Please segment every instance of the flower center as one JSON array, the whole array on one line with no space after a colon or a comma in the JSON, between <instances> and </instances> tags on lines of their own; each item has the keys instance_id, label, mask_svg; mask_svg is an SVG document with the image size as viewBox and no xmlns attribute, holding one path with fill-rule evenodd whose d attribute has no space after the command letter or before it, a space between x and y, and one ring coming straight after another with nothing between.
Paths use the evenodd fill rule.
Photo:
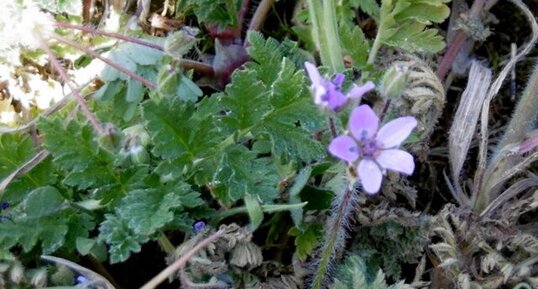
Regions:
<instances>
[{"instance_id":1,"label":"flower center","mask_svg":"<svg viewBox=\"0 0 538 289\"><path fill-rule=\"evenodd\" d=\"M363 130L361 139L358 142L359 152L361 156L361 157L370 159L375 158L378 156L383 148L383 144L375 139L376 138L370 138L366 136L367 132Z\"/></svg>"}]
</instances>

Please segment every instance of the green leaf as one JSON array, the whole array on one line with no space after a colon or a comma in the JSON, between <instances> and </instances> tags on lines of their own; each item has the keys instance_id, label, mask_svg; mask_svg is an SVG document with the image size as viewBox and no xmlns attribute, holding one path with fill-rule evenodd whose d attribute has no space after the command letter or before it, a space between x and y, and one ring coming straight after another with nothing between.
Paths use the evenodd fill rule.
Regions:
<instances>
[{"instance_id":1,"label":"green leaf","mask_svg":"<svg viewBox=\"0 0 538 289\"><path fill-rule=\"evenodd\" d=\"M48 186L44 186L36 189L29 193L25 200L24 205L24 210L26 214L29 218L37 218L51 215L66 208L62 206L65 200L58 190L54 187Z\"/></svg>"},{"instance_id":2,"label":"green leaf","mask_svg":"<svg viewBox=\"0 0 538 289\"><path fill-rule=\"evenodd\" d=\"M62 247L68 251L74 249L74 244L70 241L72 234L79 236L88 236L88 230L94 227L88 216L80 212L75 214L73 211L64 211L60 213L50 216L38 218L29 218L15 215L13 222L8 221L0 222L0 249L8 250L14 246L21 246L24 252L30 252L39 243L43 254L50 254Z\"/></svg>"},{"instance_id":3,"label":"green leaf","mask_svg":"<svg viewBox=\"0 0 538 289\"><path fill-rule=\"evenodd\" d=\"M197 109L194 104L190 103L181 102L176 98L167 98L160 100L152 100L143 104L143 116L147 122L148 130L154 143L154 147L152 152L156 155L168 160L181 160L182 163L191 162L196 159L205 157L213 150L221 138L214 123L214 115L209 113L196 113Z\"/></svg>"},{"instance_id":4,"label":"green leaf","mask_svg":"<svg viewBox=\"0 0 538 289\"><path fill-rule=\"evenodd\" d=\"M247 194L244 199L248 214L250 218L250 230L255 231L263 221L263 212L260 204L256 197L250 194Z\"/></svg>"},{"instance_id":5,"label":"green leaf","mask_svg":"<svg viewBox=\"0 0 538 289\"><path fill-rule=\"evenodd\" d=\"M256 73L250 70L234 73L231 84L227 86L225 95L221 98L221 103L223 107L229 110L228 115L222 119L223 123L232 128L240 131L251 127L258 124L263 115L268 109L267 100L267 91L262 82L258 80Z\"/></svg>"},{"instance_id":6,"label":"green leaf","mask_svg":"<svg viewBox=\"0 0 538 289\"><path fill-rule=\"evenodd\" d=\"M31 135L25 134L9 133L11 134L0 134L0 180L2 180L32 158L36 152L30 136ZM0 200L5 200L15 204L20 201L33 189L55 182L56 178L54 174L54 170L49 157L35 167L29 172L13 180L7 187L4 192L0 192Z\"/></svg>"},{"instance_id":7,"label":"green leaf","mask_svg":"<svg viewBox=\"0 0 538 289\"><path fill-rule=\"evenodd\" d=\"M349 25L341 25L340 30L340 39L342 44L342 48L345 54L349 55L352 60L353 66L360 69L364 67L367 63L368 55L370 47L368 42L359 26L354 26L352 30Z\"/></svg>"},{"instance_id":8,"label":"green leaf","mask_svg":"<svg viewBox=\"0 0 538 289\"><path fill-rule=\"evenodd\" d=\"M414 20L418 22L426 25L432 22L437 23L443 22L450 14L450 9L445 5L435 5L414 3L414 4L403 10L394 15L395 21L402 22L408 20Z\"/></svg>"},{"instance_id":9,"label":"green leaf","mask_svg":"<svg viewBox=\"0 0 538 289\"><path fill-rule=\"evenodd\" d=\"M412 52L421 52L426 51L432 53L440 52L445 46L443 39L440 35L437 34L437 30L433 29L428 29L424 30L425 25L418 23L408 23L401 26L393 31L389 31L392 35L384 40L384 43L391 46L396 47Z\"/></svg>"},{"instance_id":10,"label":"green leaf","mask_svg":"<svg viewBox=\"0 0 538 289\"><path fill-rule=\"evenodd\" d=\"M134 234L128 226L127 221L113 214L105 214L105 220L101 224L99 228L99 240L102 240L109 244L110 262L113 264L127 260L132 252L136 253L141 251L141 244L148 241L149 237L144 235Z\"/></svg>"},{"instance_id":11,"label":"green leaf","mask_svg":"<svg viewBox=\"0 0 538 289\"><path fill-rule=\"evenodd\" d=\"M38 125L38 129L44 134L44 147L53 154L54 162L62 168L67 174L64 183L84 189L92 187L98 187L108 185L115 182L115 177L112 166L116 156L101 148L94 139L92 128L88 125L83 125L75 121L71 121L65 126L59 118L52 119L42 119Z\"/></svg>"},{"instance_id":12,"label":"green leaf","mask_svg":"<svg viewBox=\"0 0 538 289\"><path fill-rule=\"evenodd\" d=\"M288 193L289 197L288 204L296 204L301 203L300 193L307 183L307 182L310 177L312 172L312 166L308 166L303 168L295 178L293 184L290 188ZM303 208L294 209L290 210L291 216L295 226L298 228L302 228L303 212Z\"/></svg>"},{"instance_id":13,"label":"green leaf","mask_svg":"<svg viewBox=\"0 0 538 289\"><path fill-rule=\"evenodd\" d=\"M307 161L324 157L326 149L317 141L312 136L312 130L320 128L323 122L318 109L313 103L308 91L305 91L305 81L303 71L295 71L294 65L288 60L284 58L281 63L281 70L272 86L272 92L269 98L273 107L272 111L266 114L264 119L260 124L269 136L273 144L273 152L278 156L283 155L288 159L298 158Z\"/></svg>"},{"instance_id":14,"label":"green leaf","mask_svg":"<svg viewBox=\"0 0 538 289\"><path fill-rule=\"evenodd\" d=\"M144 94L144 88L140 82L136 80L130 78L127 82L127 89L126 98L127 102L129 102L137 104L141 101L142 101Z\"/></svg>"},{"instance_id":15,"label":"green leaf","mask_svg":"<svg viewBox=\"0 0 538 289\"><path fill-rule=\"evenodd\" d=\"M231 145L223 153L214 169L213 179L211 183L213 187L212 192L223 204L230 205L249 194L259 197L262 202L270 202L277 197L277 186L279 178L275 168L270 159L266 158L257 158L255 153L240 145Z\"/></svg>"},{"instance_id":16,"label":"green leaf","mask_svg":"<svg viewBox=\"0 0 538 289\"><path fill-rule=\"evenodd\" d=\"M218 24L222 27L231 27L237 26L237 17L241 1L237 0L229 1L231 0L188 0L187 2L194 7L194 12L197 17L199 22Z\"/></svg>"},{"instance_id":17,"label":"green leaf","mask_svg":"<svg viewBox=\"0 0 538 289\"><path fill-rule=\"evenodd\" d=\"M450 12L445 0L433 0L429 1L417 0L395 0L393 1L383 1L381 9L381 26L383 29L378 32L381 40L384 44L406 50L410 52L425 52L436 53L444 48L444 43L442 37L438 34L436 29L430 29L426 27L432 23L441 23L447 18Z\"/></svg>"},{"instance_id":18,"label":"green leaf","mask_svg":"<svg viewBox=\"0 0 538 289\"><path fill-rule=\"evenodd\" d=\"M180 100L187 101L196 102L198 99L198 97L202 96L203 92L191 79L184 75L181 75L179 84L177 87L177 91L176 93Z\"/></svg>"},{"instance_id":19,"label":"green leaf","mask_svg":"<svg viewBox=\"0 0 538 289\"><path fill-rule=\"evenodd\" d=\"M273 82L276 78L280 69L278 65L284 57L279 48L279 44L275 39L271 38L265 39L261 33L253 31L249 31L247 35L248 42L250 45L247 49L248 54L251 56L252 60L248 65L248 67L256 71L259 78L264 84L268 85Z\"/></svg>"},{"instance_id":20,"label":"green leaf","mask_svg":"<svg viewBox=\"0 0 538 289\"><path fill-rule=\"evenodd\" d=\"M124 42L117 46L116 51L128 57L135 63L139 65L153 65L157 64L160 59L164 56L163 52L159 50L145 46L136 44L131 42ZM149 41L151 40L145 39L143 41Z\"/></svg>"},{"instance_id":21,"label":"green leaf","mask_svg":"<svg viewBox=\"0 0 538 289\"><path fill-rule=\"evenodd\" d=\"M322 234L323 227L318 224L309 224L305 229L301 231L296 227L291 228L288 234L295 237L296 252L299 258L304 261L308 256L312 254L318 243L319 238Z\"/></svg>"}]
</instances>

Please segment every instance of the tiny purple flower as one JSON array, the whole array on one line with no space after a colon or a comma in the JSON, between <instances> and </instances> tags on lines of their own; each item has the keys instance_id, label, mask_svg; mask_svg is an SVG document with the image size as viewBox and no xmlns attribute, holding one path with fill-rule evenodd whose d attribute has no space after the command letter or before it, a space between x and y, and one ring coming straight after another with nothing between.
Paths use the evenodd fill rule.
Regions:
<instances>
[{"instance_id":1,"label":"tiny purple flower","mask_svg":"<svg viewBox=\"0 0 538 289\"><path fill-rule=\"evenodd\" d=\"M195 233L199 233L205 229L206 225L207 224L203 221L198 221L193 224L193 229Z\"/></svg>"},{"instance_id":2,"label":"tiny purple flower","mask_svg":"<svg viewBox=\"0 0 538 289\"><path fill-rule=\"evenodd\" d=\"M328 150L332 155L345 161L351 165L360 159L357 168L357 173L364 189L367 193L372 194L377 193L381 186L382 176L387 169L399 172L408 175L413 173L415 166L413 156L403 150L397 149L400 145L409 135L416 126L417 122L415 118L410 116L402 117L393 120L387 123L378 130L379 123L379 119L373 110L367 105L361 105L353 110L349 119L348 126L351 136L345 135L336 137L329 145Z\"/></svg>"},{"instance_id":3,"label":"tiny purple flower","mask_svg":"<svg viewBox=\"0 0 538 289\"><path fill-rule=\"evenodd\" d=\"M311 88L314 99L314 103L321 106L325 106L336 112L343 107L348 101L348 99L358 99L367 92L373 89L375 86L370 80L362 86L360 86L353 84L350 90L345 94L341 91L345 78L343 74L339 73L334 76L332 80L328 80L322 77L314 64L305 61L305 68L312 83Z\"/></svg>"}]
</instances>

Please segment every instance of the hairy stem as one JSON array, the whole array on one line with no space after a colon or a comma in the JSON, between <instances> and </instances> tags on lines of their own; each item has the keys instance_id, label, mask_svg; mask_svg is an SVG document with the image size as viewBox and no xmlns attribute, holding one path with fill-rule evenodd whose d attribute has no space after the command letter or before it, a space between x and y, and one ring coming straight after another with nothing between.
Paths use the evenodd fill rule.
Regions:
<instances>
[{"instance_id":1,"label":"hairy stem","mask_svg":"<svg viewBox=\"0 0 538 289\"><path fill-rule=\"evenodd\" d=\"M69 87L71 91L74 95L82 111L85 116L90 122L95 131L100 134L104 133L104 129L101 124L97 119L95 115L91 112L86 103L84 99L77 88L73 84L67 74L64 68L62 67L53 51L49 48L48 44L43 41L42 40L41 45L42 49L48 54L53 69L57 71L59 75L62 79Z\"/></svg>"},{"instance_id":2,"label":"hairy stem","mask_svg":"<svg viewBox=\"0 0 538 289\"><path fill-rule=\"evenodd\" d=\"M163 47L157 44L137 38L117 33L110 32L104 31L98 29L83 25L69 23L61 22L57 22L54 24L58 27L63 28L74 29L82 31L87 33L105 36L125 41L152 48L157 50L164 51Z\"/></svg>"},{"instance_id":3,"label":"hairy stem","mask_svg":"<svg viewBox=\"0 0 538 289\"><path fill-rule=\"evenodd\" d=\"M157 85L154 83L140 76L133 72L128 70L121 66L106 58L105 58L98 53L73 41L64 38L59 36L53 36L58 41L73 47L86 53L91 56L100 60L104 62L108 65L119 71L124 74L152 89L157 89Z\"/></svg>"},{"instance_id":4,"label":"hairy stem","mask_svg":"<svg viewBox=\"0 0 538 289\"><path fill-rule=\"evenodd\" d=\"M165 51L163 47L157 44L137 38L117 33L109 32L104 31L83 25L73 24L72 23L56 22L55 25L62 28L73 29L79 30L84 32L92 34L105 36L132 43L154 49L161 51ZM182 59L179 63L183 69L189 70L191 69L198 73L200 73L211 77L214 75L214 71L211 65L196 61L187 59Z\"/></svg>"},{"instance_id":5,"label":"hairy stem","mask_svg":"<svg viewBox=\"0 0 538 289\"><path fill-rule=\"evenodd\" d=\"M324 239L325 241L319 258L319 262L312 282L311 289L320 289L326 287L328 281L328 270L330 265L334 258L337 249L344 247L345 238L349 215L355 203L355 192L352 187L348 187L340 198L336 198L333 202L333 207L337 209L334 214L328 219L327 233Z\"/></svg>"}]
</instances>

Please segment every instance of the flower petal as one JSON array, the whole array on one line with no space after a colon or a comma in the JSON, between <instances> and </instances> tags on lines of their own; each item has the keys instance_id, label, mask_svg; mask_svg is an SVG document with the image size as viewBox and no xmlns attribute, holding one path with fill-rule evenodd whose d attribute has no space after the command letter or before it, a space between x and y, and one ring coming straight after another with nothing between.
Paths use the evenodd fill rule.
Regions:
<instances>
[{"instance_id":1,"label":"flower petal","mask_svg":"<svg viewBox=\"0 0 538 289\"><path fill-rule=\"evenodd\" d=\"M316 66L313 64L309 62L304 62L305 68L311 81L313 86L319 86L321 85L321 81L322 79Z\"/></svg>"},{"instance_id":2,"label":"flower petal","mask_svg":"<svg viewBox=\"0 0 538 289\"><path fill-rule=\"evenodd\" d=\"M345 80L345 75L341 73L338 73L333 77L332 82L337 88L340 88L344 82Z\"/></svg>"},{"instance_id":3,"label":"flower petal","mask_svg":"<svg viewBox=\"0 0 538 289\"><path fill-rule=\"evenodd\" d=\"M346 104L348 100L340 91L334 89L330 90L329 90L326 97L327 97L327 103L328 107L334 111L337 111Z\"/></svg>"},{"instance_id":4,"label":"flower petal","mask_svg":"<svg viewBox=\"0 0 538 289\"><path fill-rule=\"evenodd\" d=\"M413 129L417 126L417 122L415 118L411 116L401 117L393 120L384 125L379 131L376 138L378 141L382 142L384 148L391 148L399 146L409 135Z\"/></svg>"},{"instance_id":5,"label":"flower petal","mask_svg":"<svg viewBox=\"0 0 538 289\"><path fill-rule=\"evenodd\" d=\"M357 169L357 172L360 178L361 183L365 191L369 194L374 194L378 192L381 186L382 178L382 173L378 165L374 161L366 159L361 160Z\"/></svg>"},{"instance_id":6,"label":"flower petal","mask_svg":"<svg viewBox=\"0 0 538 289\"><path fill-rule=\"evenodd\" d=\"M387 169L410 175L413 173L415 167L414 160L413 156L407 152L402 150L394 149L390 149L388 150L384 150L376 157L376 161L385 169Z\"/></svg>"},{"instance_id":7,"label":"flower petal","mask_svg":"<svg viewBox=\"0 0 538 289\"><path fill-rule=\"evenodd\" d=\"M379 119L373 110L367 105L360 105L353 110L349 119L348 126L351 133L357 140L361 140L365 137L368 138L372 138L375 134L377 130L379 122Z\"/></svg>"},{"instance_id":8,"label":"flower petal","mask_svg":"<svg viewBox=\"0 0 538 289\"><path fill-rule=\"evenodd\" d=\"M361 98L364 94L371 90L375 88L375 86L373 82L369 81L368 82L361 86L354 84L353 85L346 95L348 98L357 99Z\"/></svg>"},{"instance_id":9,"label":"flower petal","mask_svg":"<svg viewBox=\"0 0 538 289\"><path fill-rule=\"evenodd\" d=\"M339 136L334 139L330 142L328 149L330 153L334 156L343 160L349 163L351 163L358 159L359 155L359 149L356 142L352 137L346 136Z\"/></svg>"}]
</instances>

